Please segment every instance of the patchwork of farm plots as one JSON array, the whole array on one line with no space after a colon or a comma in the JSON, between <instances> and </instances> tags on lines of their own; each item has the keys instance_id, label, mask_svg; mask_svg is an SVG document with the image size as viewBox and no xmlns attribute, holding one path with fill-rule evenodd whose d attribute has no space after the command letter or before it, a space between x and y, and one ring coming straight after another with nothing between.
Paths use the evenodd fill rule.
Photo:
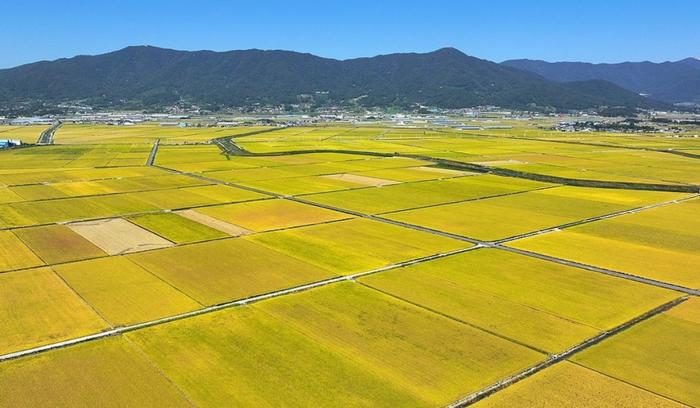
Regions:
<instances>
[{"instance_id":1,"label":"patchwork of farm plots","mask_svg":"<svg viewBox=\"0 0 700 408\"><path fill-rule=\"evenodd\" d=\"M444 406L458 401L479 406L700 406L699 324L700 198L691 193L577 187L439 166L431 157L516 168L545 163L570 169L601 163L565 174L579 179L583 172L599 180L677 185L695 183L697 172L681 175L699 162L662 153L594 146L512 138L513 134L470 135L451 130L356 127L286 128L234 138L238 146L263 155L236 155L213 144L184 144L250 132L257 129L182 128L62 125L53 145L0 151L0 406ZM153 166L145 165L155 139L162 139ZM540 139L569 138L545 133ZM637 147L632 141L620 141L621 147ZM491 390L501 380L506 386Z\"/></svg>"},{"instance_id":2,"label":"patchwork of farm plots","mask_svg":"<svg viewBox=\"0 0 700 408\"><path fill-rule=\"evenodd\" d=\"M700 184L700 177L697 172L697 159L650 150L639 150L645 145L626 142L609 143L608 139L633 138L637 136L586 136L583 141L569 137L551 137L547 131L539 138L528 132L522 138L523 132L511 131L463 131L451 130L364 128L343 129L323 128L292 128L284 130L245 137L239 140L239 145L251 151L262 153L310 149L333 149L422 155L515 170L530 173L577 179L660 184ZM673 139L666 137L657 149L665 150L683 147L698 148L698 142L693 139Z\"/></svg>"}]
</instances>

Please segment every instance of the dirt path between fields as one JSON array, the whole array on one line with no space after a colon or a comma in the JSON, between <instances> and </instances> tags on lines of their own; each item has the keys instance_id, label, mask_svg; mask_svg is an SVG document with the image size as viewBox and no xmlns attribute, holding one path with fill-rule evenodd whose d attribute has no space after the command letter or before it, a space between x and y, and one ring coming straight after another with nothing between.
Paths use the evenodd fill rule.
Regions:
<instances>
[{"instance_id":1,"label":"dirt path between fields","mask_svg":"<svg viewBox=\"0 0 700 408\"><path fill-rule=\"evenodd\" d=\"M100 339L171 322L238 306L243 306L248 304L329 285L340 282L353 281L358 278L391 270L471 251L478 249L481 246L474 246L467 248L421 257L350 275L340 276L280 290L223 303L184 313L136 324L114 328L102 332L19 351L0 355L0 363L10 360L41 353L82 343L93 341Z\"/></svg>"},{"instance_id":2,"label":"dirt path between fields","mask_svg":"<svg viewBox=\"0 0 700 408\"><path fill-rule=\"evenodd\" d=\"M495 383L452 403L447 406L449 408L459 408L468 406L514 384L531 376L536 373L592 346L623 331L628 329L639 323L666 311L687 300L687 296L669 302L632 319L616 327L601 333L560 353L551 355L541 362Z\"/></svg>"},{"instance_id":3,"label":"dirt path between fields","mask_svg":"<svg viewBox=\"0 0 700 408\"><path fill-rule=\"evenodd\" d=\"M298 197L281 195L259 189L213 179L199 175L183 172L169 168L159 167L165 170L179 174L192 176L210 182L223 184L277 197L331 210L377 221L387 223L479 245L503 250L584 270L613 276L659 287L678 291L689 295L700 296L700 290L617 271L611 270L547 255L517 249L501 245L501 244L518 239L554 231L601 220L634 213L661 206L673 204L698 197L696 191L694 196L601 215L572 222L495 241L485 241L403 222L392 220L379 216L366 214L329 205L314 202ZM395 156L380 153L368 152L371 156ZM269 154L254 154L246 153L242 155L265 156ZM293 153L287 152L289 154L304 154L297 152ZM231 144L235 145L232 140L228 140Z\"/></svg>"}]
</instances>

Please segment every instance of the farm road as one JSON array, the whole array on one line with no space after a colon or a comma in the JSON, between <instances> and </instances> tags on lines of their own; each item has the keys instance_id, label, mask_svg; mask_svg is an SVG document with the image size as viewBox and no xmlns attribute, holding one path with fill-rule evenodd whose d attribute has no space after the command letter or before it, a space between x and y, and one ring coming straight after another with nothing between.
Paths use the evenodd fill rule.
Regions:
<instances>
[{"instance_id":1,"label":"farm road","mask_svg":"<svg viewBox=\"0 0 700 408\"><path fill-rule=\"evenodd\" d=\"M37 145L49 145L53 144L53 138L55 131L63 124L60 122L56 122L50 127L43 131L40 135L37 141Z\"/></svg>"},{"instance_id":2,"label":"farm road","mask_svg":"<svg viewBox=\"0 0 700 408\"><path fill-rule=\"evenodd\" d=\"M564 265L592 272L600 273L654 286L674 290L694 296L700 296L700 291L694 288L689 288L665 282L598 267L591 265L575 262L560 258L503 246L501 243L512 241L519 238L513 237L495 241L485 241L429 228L413 224L397 221L374 215L370 215L329 205L312 202L299 197L282 195L260 189L209 178L201 175L185 172L161 166L157 166L163 170L200 179L206 181L230 186L268 195L281 199L293 201L355 216L433 234L440 236L467 242L485 247L494 248ZM698 198L697 194L690 197L606 214L532 232L518 236L520 238L540 234L574 226L642 211L649 209L680 202L689 199Z\"/></svg>"}]
</instances>

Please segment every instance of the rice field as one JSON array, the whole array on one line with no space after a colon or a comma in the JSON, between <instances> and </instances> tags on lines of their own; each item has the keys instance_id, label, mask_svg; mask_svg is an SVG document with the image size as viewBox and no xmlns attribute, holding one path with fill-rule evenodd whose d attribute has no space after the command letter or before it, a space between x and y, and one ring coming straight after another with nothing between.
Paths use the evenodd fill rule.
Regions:
<instances>
[{"instance_id":1,"label":"rice field","mask_svg":"<svg viewBox=\"0 0 700 408\"><path fill-rule=\"evenodd\" d=\"M141 352L121 338L111 338L101 342L84 344L55 353L6 362L0 368L0 406L53 406L57 407L88 406L116 407L131 406L151 406L190 407L190 403L168 379L163 376Z\"/></svg>"},{"instance_id":2,"label":"rice field","mask_svg":"<svg viewBox=\"0 0 700 408\"><path fill-rule=\"evenodd\" d=\"M681 296L675 292L646 286L628 281L585 272L569 267L492 249L479 249L475 251L362 278L360 282L394 296L453 317L535 348L553 353L562 351L593 336L603 330L607 330L646 311Z\"/></svg>"},{"instance_id":3,"label":"rice field","mask_svg":"<svg viewBox=\"0 0 700 408\"><path fill-rule=\"evenodd\" d=\"M277 179L266 179L242 182L241 185L267 191L272 193L291 196L343 190L364 187L364 185L340 178L335 178L328 176L305 176L303 177L297 177Z\"/></svg>"},{"instance_id":4,"label":"rice field","mask_svg":"<svg viewBox=\"0 0 700 408\"><path fill-rule=\"evenodd\" d=\"M519 345L374 291L348 283L334 287L261 304L260 308L305 333L322 345L336 349L351 358L373 369L384 377L422 399L426 405L441 405L449 402L463 393L475 390L510 372L526 367L541 358L541 354Z\"/></svg>"},{"instance_id":5,"label":"rice field","mask_svg":"<svg viewBox=\"0 0 700 408\"><path fill-rule=\"evenodd\" d=\"M446 238L436 237L430 234L365 219L353 219L334 223L317 225L267 233L251 235L247 239L330 271L347 274L371 270L404 261L436 254L449 252L470 247L471 244Z\"/></svg>"},{"instance_id":6,"label":"rice field","mask_svg":"<svg viewBox=\"0 0 700 408\"><path fill-rule=\"evenodd\" d=\"M208 207L195 210L198 212L232 224L237 225L249 230L260 232L335 221L350 218L345 214L301 203L286 200L276 199L245 203Z\"/></svg>"},{"instance_id":7,"label":"rice field","mask_svg":"<svg viewBox=\"0 0 700 408\"><path fill-rule=\"evenodd\" d=\"M646 406L650 407L679 408L687 406L646 390L615 379L572 363L565 362L546 369L523 381L474 405L479 408L500 407L582 407L611 407L632 408Z\"/></svg>"},{"instance_id":8,"label":"rice field","mask_svg":"<svg viewBox=\"0 0 700 408\"><path fill-rule=\"evenodd\" d=\"M599 189L588 189L577 187L558 187L545 190L445 205L394 213L386 216L391 219L473 238L490 241L507 238L584 219L634 208L644 205L673 200L684 196L676 193L639 192L629 193L620 199L621 194L615 191L611 192Z\"/></svg>"},{"instance_id":9,"label":"rice field","mask_svg":"<svg viewBox=\"0 0 700 408\"><path fill-rule=\"evenodd\" d=\"M52 224L38 227L18 229L13 231L33 253L40 257L43 262L47 264L52 264L61 263L105 256L107 256L106 252L65 225Z\"/></svg>"},{"instance_id":10,"label":"rice field","mask_svg":"<svg viewBox=\"0 0 700 408\"><path fill-rule=\"evenodd\" d=\"M668 189L698 185L698 159L644 149L699 150L700 142L689 137L654 134L561 133L542 128L544 122L506 121L513 129L460 130L447 128L332 125L281 128L136 125L122 126L63 124L56 133L53 144L0 151L0 406L305 406L442 407L486 389L488 396L473 406L619 406L700 407L699 303L700 225L698 194L631 189L629 183L589 188L528 179L543 174L611 182L664 184ZM210 139L227 136L254 155L225 152ZM500 168L531 173L510 178L489 173ZM161 139L153 167L145 164L155 140ZM468 169L435 158L483 166ZM511 377L523 373L522 380L511 384ZM20 129L35 140L34 129ZM0 126L1 138L12 129Z\"/></svg>"},{"instance_id":11,"label":"rice field","mask_svg":"<svg viewBox=\"0 0 700 408\"><path fill-rule=\"evenodd\" d=\"M202 316L129 334L128 338L148 355L166 375L192 400L199 406L224 406L229 405L248 406L305 405L337 407L350 406L392 406L396 404L409 407L425 406L410 393L359 363L328 347L324 347L292 327L282 324L276 319L261 311L247 308ZM193 362L185 367L181 361Z\"/></svg>"},{"instance_id":12,"label":"rice field","mask_svg":"<svg viewBox=\"0 0 700 408\"><path fill-rule=\"evenodd\" d=\"M0 125L0 139L20 140L24 144L32 144L36 143L41 133L50 126L44 125L12 126L8 125Z\"/></svg>"},{"instance_id":13,"label":"rice field","mask_svg":"<svg viewBox=\"0 0 700 408\"><path fill-rule=\"evenodd\" d=\"M370 188L310 195L304 198L317 203L333 206L366 214L380 214L422 207L429 207L447 203L464 201L547 187L547 184L523 180L509 179L496 176L484 175L485 176L463 177L445 180L439 180L411 183L405 183L375 188Z\"/></svg>"},{"instance_id":14,"label":"rice field","mask_svg":"<svg viewBox=\"0 0 700 408\"><path fill-rule=\"evenodd\" d=\"M700 402L700 391L696 385L700 372L700 366L696 363L700 355L697 345L700 340L700 321L697 317L700 312L700 304L696 297L678 306L671 311L660 314L622 333L614 338L596 345L574 357L573 361L584 366L690 406L697 406Z\"/></svg>"},{"instance_id":15,"label":"rice field","mask_svg":"<svg viewBox=\"0 0 700 408\"><path fill-rule=\"evenodd\" d=\"M696 266L700 260L700 221L697 216L700 205L700 201L694 199L681 203L652 209L607 220L600 221L513 242L508 245L518 248L542 253L662 281L670 282L692 288L700 288L700 275ZM615 248L614 251L605 251L609 248Z\"/></svg>"},{"instance_id":16,"label":"rice field","mask_svg":"<svg viewBox=\"0 0 700 408\"><path fill-rule=\"evenodd\" d=\"M260 245L238 238L234 238L129 255L129 259L178 289L202 304L211 305L239 299L329 278L335 274L287 255L272 250Z\"/></svg>"},{"instance_id":17,"label":"rice field","mask_svg":"<svg viewBox=\"0 0 700 408\"><path fill-rule=\"evenodd\" d=\"M189 127L163 126L151 123L130 126L65 124L56 131L54 138L56 143L67 144L101 144L146 143L151 144L157 139L161 139L161 143L174 144L202 142L207 142L211 139L215 138L260 130L260 127L223 128L217 127Z\"/></svg>"},{"instance_id":18,"label":"rice field","mask_svg":"<svg viewBox=\"0 0 700 408\"><path fill-rule=\"evenodd\" d=\"M124 257L109 257L105 258L52 266L53 268L80 297L90 304L97 312L113 326L120 326L143 322L198 309L201 305L181 292Z\"/></svg>"},{"instance_id":19,"label":"rice field","mask_svg":"<svg viewBox=\"0 0 700 408\"><path fill-rule=\"evenodd\" d=\"M96 332L109 326L49 268L38 268L24 271L9 272L0 274L0 323L3 329L3 334L0 338L0 353L8 353Z\"/></svg>"},{"instance_id":20,"label":"rice field","mask_svg":"<svg viewBox=\"0 0 700 408\"><path fill-rule=\"evenodd\" d=\"M244 405L273 405L290 401L295 404L317 403L325 406L374 405L430 406L448 402L466 390L473 389L501 375L537 360L540 354L507 341L352 284L344 284L337 287L305 293L240 310L223 312L150 329L128 336L147 351L172 379L201 405L217 405L226 401ZM193 359L201 362L185 369L178 361ZM223 386L227 381L239 384L237 391ZM210 377L213 371L220 373L218 377ZM211 381L198 381L203 375Z\"/></svg>"},{"instance_id":21,"label":"rice field","mask_svg":"<svg viewBox=\"0 0 700 408\"><path fill-rule=\"evenodd\" d=\"M158 235L168 240L178 244L197 242L228 237L228 235L218 230L179 215L175 213L160 213L158 214L146 214L129 217L129 221Z\"/></svg>"},{"instance_id":22,"label":"rice field","mask_svg":"<svg viewBox=\"0 0 700 408\"><path fill-rule=\"evenodd\" d=\"M6 271L33 267L44 264L12 231L0 231L0 259L0 271Z\"/></svg>"}]
</instances>

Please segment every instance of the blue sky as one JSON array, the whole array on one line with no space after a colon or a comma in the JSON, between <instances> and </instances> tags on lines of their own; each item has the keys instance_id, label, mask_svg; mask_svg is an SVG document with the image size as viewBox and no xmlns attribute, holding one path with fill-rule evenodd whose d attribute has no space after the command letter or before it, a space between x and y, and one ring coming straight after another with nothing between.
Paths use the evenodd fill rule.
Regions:
<instances>
[{"instance_id":1,"label":"blue sky","mask_svg":"<svg viewBox=\"0 0 700 408\"><path fill-rule=\"evenodd\" d=\"M417 2L388 0L318 1L180 1L131 1L15 1L3 1L0 19L0 69L40 60L107 52L128 46L145 44L185 50L209 49L218 51L250 48L295 50L341 59L395 52L424 52L451 45L468 54L496 61L514 58L532 58L552 61L571 60L601 62L676 60L691 56L700 56L700 0L518 1L452 1L434 0Z\"/></svg>"}]
</instances>

